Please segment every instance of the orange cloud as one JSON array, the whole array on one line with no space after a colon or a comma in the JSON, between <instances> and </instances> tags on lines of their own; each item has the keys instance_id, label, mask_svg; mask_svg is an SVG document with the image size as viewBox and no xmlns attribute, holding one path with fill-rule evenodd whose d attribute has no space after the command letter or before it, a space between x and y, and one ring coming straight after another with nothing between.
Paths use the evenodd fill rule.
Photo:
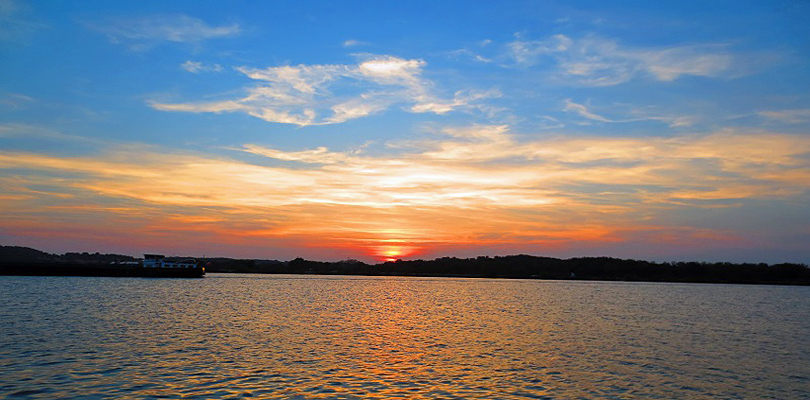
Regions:
<instances>
[{"instance_id":1,"label":"orange cloud","mask_svg":"<svg viewBox=\"0 0 810 400\"><path fill-rule=\"evenodd\" d=\"M393 144L398 155L373 156L355 152L335 152L325 148L288 152L252 144L240 150L286 163L273 166L252 164L238 159L199 154L180 154L150 149L123 147L96 156L70 157L10 151L0 152L0 169L15 171L0 179L0 204L3 208L4 228L20 235L57 235L61 232L88 236L93 230L154 244L157 237L167 242L192 237L204 243L225 243L236 246L312 249L340 257L370 256L382 259L434 254L436 249L534 245L539 249L563 248L574 243L616 243L627 239L627 232L640 232L662 225L662 217L678 207L735 207L735 200L793 198L809 190L810 180L807 157L810 140L797 135L724 132L671 138L632 138L564 137L529 139L509 134L507 126L477 126L444 130L436 140ZM675 240L659 235L661 241Z\"/></svg>"}]
</instances>

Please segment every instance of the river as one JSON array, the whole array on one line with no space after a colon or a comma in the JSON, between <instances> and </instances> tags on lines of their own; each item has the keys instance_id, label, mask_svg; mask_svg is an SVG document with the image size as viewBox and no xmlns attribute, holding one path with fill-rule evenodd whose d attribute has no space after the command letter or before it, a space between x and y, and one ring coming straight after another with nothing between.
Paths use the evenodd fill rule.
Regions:
<instances>
[{"instance_id":1,"label":"river","mask_svg":"<svg viewBox=\"0 0 810 400\"><path fill-rule=\"evenodd\" d=\"M0 277L0 397L97 399L146 398L228 399L237 398L322 399L408 398L414 399L810 399L810 287L434 278L210 274L202 279L101 278L84 277Z\"/></svg>"}]
</instances>

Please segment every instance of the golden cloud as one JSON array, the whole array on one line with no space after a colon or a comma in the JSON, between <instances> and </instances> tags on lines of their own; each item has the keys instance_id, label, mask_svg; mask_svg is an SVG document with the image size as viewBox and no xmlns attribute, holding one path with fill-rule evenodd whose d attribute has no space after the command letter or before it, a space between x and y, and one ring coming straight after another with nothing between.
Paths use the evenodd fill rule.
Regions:
<instances>
[{"instance_id":1,"label":"golden cloud","mask_svg":"<svg viewBox=\"0 0 810 400\"><path fill-rule=\"evenodd\" d=\"M84 228L113 229L97 220L117 221L130 236L158 231L170 236L199 231L218 241L292 241L300 245L354 249L367 254L408 256L441 246L534 243L540 245L561 244L578 241L601 242L619 241L625 232L659 227L658 216L675 207L730 207L738 200L797 196L810 187L810 139L796 135L726 132L670 138L651 137L633 138L567 137L528 139L510 134L506 126L476 126L443 131L438 139L396 144L405 151L395 155L373 156L355 152L337 152L322 148L300 151L286 151L246 144L241 151L281 161L274 166L252 164L238 159L204 154L182 154L146 149L118 148L97 156L69 157L10 151L0 152L0 168L14 172L0 180L0 206L17 212L6 220L6 228L25 229L83 219Z\"/></svg>"}]
</instances>

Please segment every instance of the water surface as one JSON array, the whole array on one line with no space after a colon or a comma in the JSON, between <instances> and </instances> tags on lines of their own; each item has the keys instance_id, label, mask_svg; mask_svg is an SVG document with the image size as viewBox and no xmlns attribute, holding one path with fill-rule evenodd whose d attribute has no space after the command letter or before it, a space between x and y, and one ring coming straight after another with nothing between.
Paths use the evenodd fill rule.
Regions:
<instances>
[{"instance_id":1,"label":"water surface","mask_svg":"<svg viewBox=\"0 0 810 400\"><path fill-rule=\"evenodd\" d=\"M0 398L254 398L335 399L365 398L608 399L810 399L810 287L427 278L209 274L205 279L92 278L84 277L0 277Z\"/></svg>"}]
</instances>

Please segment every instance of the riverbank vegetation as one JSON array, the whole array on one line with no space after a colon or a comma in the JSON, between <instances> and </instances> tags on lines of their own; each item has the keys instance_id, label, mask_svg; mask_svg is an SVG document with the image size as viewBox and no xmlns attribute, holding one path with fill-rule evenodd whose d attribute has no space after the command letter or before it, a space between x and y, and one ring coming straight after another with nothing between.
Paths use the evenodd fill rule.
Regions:
<instances>
[{"instance_id":1,"label":"riverbank vegetation","mask_svg":"<svg viewBox=\"0 0 810 400\"><path fill-rule=\"evenodd\" d=\"M656 262L606 257L584 257L565 259L527 255L466 258L446 257L431 260L399 260L376 264L369 264L355 260L346 260L334 262L313 261L300 258L288 261L221 258L198 258L208 272L239 273L400 276L513 278L567 280L586 280L766 284L785 284L810 285L810 267L804 264L788 263L775 264L755 263L703 262ZM61 255L51 254L28 248L13 246L0 246L0 275L4 270L4 266L39 268L60 265L66 267L94 264L106 264L135 260L132 256L94 253L68 253ZM190 258L185 256L177 259Z\"/></svg>"}]
</instances>

